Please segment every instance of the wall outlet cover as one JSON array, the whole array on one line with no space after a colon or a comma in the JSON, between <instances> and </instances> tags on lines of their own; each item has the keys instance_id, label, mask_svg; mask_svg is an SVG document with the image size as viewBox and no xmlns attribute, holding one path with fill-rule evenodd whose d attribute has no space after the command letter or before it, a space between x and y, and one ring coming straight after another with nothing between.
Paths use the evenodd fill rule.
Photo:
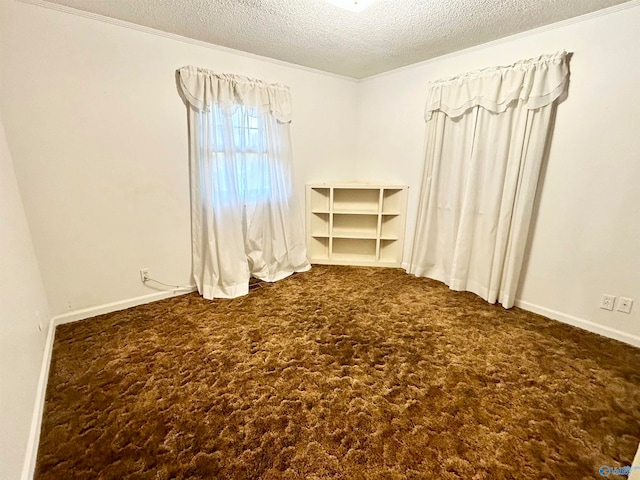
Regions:
<instances>
[{"instance_id":1,"label":"wall outlet cover","mask_svg":"<svg viewBox=\"0 0 640 480\"><path fill-rule=\"evenodd\" d=\"M618 311L629 314L630 312L631 314L632 303L633 305L633 299L625 297L620 297L617 308Z\"/></svg>"},{"instance_id":2,"label":"wall outlet cover","mask_svg":"<svg viewBox=\"0 0 640 480\"><path fill-rule=\"evenodd\" d=\"M144 268L140 269L140 278L143 283L145 283L149 278L149 269L147 268Z\"/></svg>"},{"instance_id":3,"label":"wall outlet cover","mask_svg":"<svg viewBox=\"0 0 640 480\"><path fill-rule=\"evenodd\" d=\"M614 295L604 294L603 295L601 301L600 308L606 310L613 311L616 297Z\"/></svg>"}]
</instances>

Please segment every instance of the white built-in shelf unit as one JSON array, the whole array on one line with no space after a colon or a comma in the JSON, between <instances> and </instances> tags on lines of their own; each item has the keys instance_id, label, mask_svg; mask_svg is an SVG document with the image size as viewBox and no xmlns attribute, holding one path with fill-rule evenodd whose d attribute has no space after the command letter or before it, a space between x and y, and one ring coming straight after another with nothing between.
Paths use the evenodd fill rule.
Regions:
<instances>
[{"instance_id":1,"label":"white built-in shelf unit","mask_svg":"<svg viewBox=\"0 0 640 480\"><path fill-rule=\"evenodd\" d=\"M401 266L403 251L407 194L408 187L404 185L364 184L357 183L342 184L308 184L306 189L307 233L307 241L308 255L311 263L322 264L397 267Z\"/></svg>"}]
</instances>

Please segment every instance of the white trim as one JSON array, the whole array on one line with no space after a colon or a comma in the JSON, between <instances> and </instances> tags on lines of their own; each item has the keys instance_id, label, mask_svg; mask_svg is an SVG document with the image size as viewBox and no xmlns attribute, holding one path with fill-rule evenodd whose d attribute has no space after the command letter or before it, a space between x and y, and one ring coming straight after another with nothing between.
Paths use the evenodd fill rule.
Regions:
<instances>
[{"instance_id":1,"label":"white trim","mask_svg":"<svg viewBox=\"0 0 640 480\"><path fill-rule=\"evenodd\" d=\"M615 329L605 326L577 317L521 300L515 300L515 306L573 326L613 339L632 345L636 347L640 347L640 337Z\"/></svg>"},{"instance_id":2,"label":"white trim","mask_svg":"<svg viewBox=\"0 0 640 480\"><path fill-rule=\"evenodd\" d=\"M360 80L351 77L293 63L244 51L218 45L145 26L99 14L94 13L81 10L64 5L49 2L42 0L16 0L22 3L40 7L97 21L173 40L226 53L237 55L273 64L340 79L356 83Z\"/></svg>"},{"instance_id":3,"label":"white trim","mask_svg":"<svg viewBox=\"0 0 640 480\"><path fill-rule=\"evenodd\" d=\"M635 335L592 322L588 320L541 306L520 299L516 299L513 306L515 306L560 322L574 326L590 332L594 333L632 345L640 348L640 337ZM408 263L402 262L402 268L406 271L408 268ZM440 281L431 277L423 277L429 278Z\"/></svg>"},{"instance_id":4,"label":"white trim","mask_svg":"<svg viewBox=\"0 0 640 480\"><path fill-rule=\"evenodd\" d=\"M640 6L640 0L631 0L624 3L591 12L564 20L546 25L480 44L421 61L369 76L361 78L360 82L371 80L419 67L464 54L482 50L519 39L562 28L571 25L580 23L628 9Z\"/></svg>"},{"instance_id":5,"label":"white trim","mask_svg":"<svg viewBox=\"0 0 640 480\"><path fill-rule=\"evenodd\" d=\"M193 292L198 289L194 286L186 288L159 292L143 296L128 299L74 311L63 314L57 315L52 318L52 322L58 325L74 322L80 320L137 306L181 295Z\"/></svg>"},{"instance_id":6,"label":"white trim","mask_svg":"<svg viewBox=\"0 0 640 480\"><path fill-rule=\"evenodd\" d=\"M44 348L41 370L38 382L33 413L22 472L21 476L21 480L30 480L34 477L36 463L44 404L53 345L56 325L52 319L49 323L47 335Z\"/></svg>"},{"instance_id":7,"label":"white trim","mask_svg":"<svg viewBox=\"0 0 640 480\"><path fill-rule=\"evenodd\" d=\"M629 477L628 475L628 480L640 480L640 446L639 444L638 450L633 461L631 466L635 468L631 471Z\"/></svg>"},{"instance_id":8,"label":"white trim","mask_svg":"<svg viewBox=\"0 0 640 480\"><path fill-rule=\"evenodd\" d=\"M469 53L529 36L560 28L635 7L640 5L640 0L632 0L616 5L522 32L480 44L414 63L361 78L357 78L338 74L322 70L230 48L144 26L118 19L42 0L16 0L22 3L36 6L114 25L210 49L242 56L278 65L358 83L435 62L465 53Z\"/></svg>"},{"instance_id":9,"label":"white trim","mask_svg":"<svg viewBox=\"0 0 640 480\"><path fill-rule=\"evenodd\" d=\"M55 316L50 320L44 350L31 424L23 466L21 480L32 480L35 472L45 399L56 329L58 325L69 323L103 314L109 313L140 305L197 291L195 285L187 288L175 289L151 294L71 312Z\"/></svg>"}]
</instances>

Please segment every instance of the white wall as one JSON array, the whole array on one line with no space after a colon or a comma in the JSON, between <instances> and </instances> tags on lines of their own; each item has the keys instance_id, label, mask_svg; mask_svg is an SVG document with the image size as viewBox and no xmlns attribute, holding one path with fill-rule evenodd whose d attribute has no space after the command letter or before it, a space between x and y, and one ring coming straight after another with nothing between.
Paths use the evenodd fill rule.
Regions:
<instances>
[{"instance_id":1,"label":"white wall","mask_svg":"<svg viewBox=\"0 0 640 480\"><path fill-rule=\"evenodd\" d=\"M552 146L539 197L539 202L519 296L526 306L569 321L579 319L594 323L594 330L615 329L640 338L640 187L640 134L637 126L640 115L640 35L640 5L636 1L633 7L529 35L516 37L368 79L359 84L358 179L383 179L410 184L406 260L411 247L423 161L424 131L423 111L429 81L485 67L510 64L515 61L562 50L573 52L569 98L559 107ZM635 298L632 315L598 309L603 292Z\"/></svg>"},{"instance_id":2,"label":"white wall","mask_svg":"<svg viewBox=\"0 0 640 480\"><path fill-rule=\"evenodd\" d=\"M0 114L0 479L15 479L19 478L26 452L44 347L45 339L50 317L49 308L32 244L32 240L17 183L13 164L6 140L2 119ZM7 1L0 0L0 34L5 31ZM0 68L5 50L4 43L0 41Z\"/></svg>"},{"instance_id":3,"label":"white wall","mask_svg":"<svg viewBox=\"0 0 640 480\"><path fill-rule=\"evenodd\" d=\"M15 167L51 307L55 314L155 293L139 281L139 268L149 267L151 276L168 283L191 284L191 274L187 123L186 108L179 97L174 76L175 69L190 64L290 85L295 108L292 129L296 184L302 205L305 182L330 179L353 180L355 171L354 129L357 113L357 85L355 81L191 43L37 6L11 1L9 28L3 40L7 48L0 101Z\"/></svg>"},{"instance_id":4,"label":"white wall","mask_svg":"<svg viewBox=\"0 0 640 480\"><path fill-rule=\"evenodd\" d=\"M46 330L49 322L49 309L33 248L31 238L2 124L0 117L0 355L0 479L19 479L25 454L43 354Z\"/></svg>"},{"instance_id":5,"label":"white wall","mask_svg":"<svg viewBox=\"0 0 640 480\"><path fill-rule=\"evenodd\" d=\"M182 65L193 64L291 85L294 102L293 141L300 201L304 182L328 180L390 181L410 184L407 255L411 245L423 157L424 124L422 115L428 81L487 66L500 65L562 49L573 52L570 97L560 106L550 158L546 169L520 291L521 302L557 318L586 320L600 328L617 330L640 338L640 248L640 226L634 208L639 202L640 191L632 181L639 175L637 119L640 42L636 29L640 22L640 7L636 1L633 7L477 48L357 82L220 49L207 47L11 0L9 28L2 39L5 49L0 100L7 136L51 307L55 314L153 293L139 282L138 268L149 267L153 276L172 283L191 284L186 112L175 87L174 70ZM631 315L598 309L601 293L627 296L637 300Z\"/></svg>"}]
</instances>

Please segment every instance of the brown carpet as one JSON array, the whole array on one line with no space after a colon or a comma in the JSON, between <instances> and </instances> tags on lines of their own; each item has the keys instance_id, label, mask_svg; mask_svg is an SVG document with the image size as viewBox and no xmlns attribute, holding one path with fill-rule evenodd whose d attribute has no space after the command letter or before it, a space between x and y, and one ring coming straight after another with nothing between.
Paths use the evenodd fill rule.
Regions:
<instances>
[{"instance_id":1,"label":"brown carpet","mask_svg":"<svg viewBox=\"0 0 640 480\"><path fill-rule=\"evenodd\" d=\"M601 478L597 471L602 464L616 467L630 464L640 439L640 350L515 308L509 311L488 304L471 294L452 292L438 282L412 277L396 269L315 266L313 270L257 289L244 298L210 302L192 294L58 327L46 399L36 478L41 479L258 479L511 479L568 479Z\"/></svg>"}]
</instances>

